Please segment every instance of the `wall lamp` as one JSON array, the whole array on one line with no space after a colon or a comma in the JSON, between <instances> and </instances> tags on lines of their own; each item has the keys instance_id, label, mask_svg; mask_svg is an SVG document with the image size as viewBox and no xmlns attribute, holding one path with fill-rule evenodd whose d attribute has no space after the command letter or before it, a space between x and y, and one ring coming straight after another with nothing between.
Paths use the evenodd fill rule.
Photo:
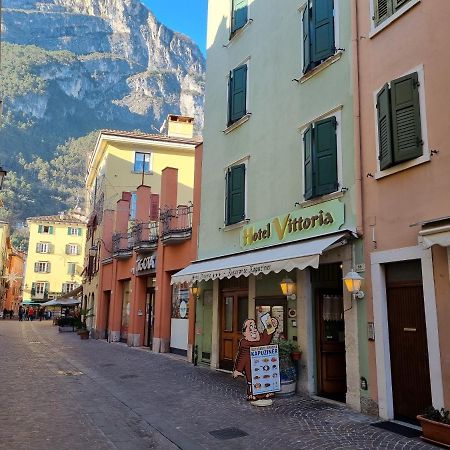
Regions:
<instances>
[{"instance_id":1,"label":"wall lamp","mask_svg":"<svg viewBox=\"0 0 450 450\"><path fill-rule=\"evenodd\" d=\"M280 282L280 286L283 294L284 295L286 296L288 300L295 300L296 298L296 293L295 295L296 289L296 283L289 278L290 277L286 277Z\"/></svg>"},{"instance_id":2,"label":"wall lamp","mask_svg":"<svg viewBox=\"0 0 450 450\"><path fill-rule=\"evenodd\" d=\"M361 289L361 285L364 278L359 275L358 273L352 270L343 278L347 291L356 299L364 299L364 293Z\"/></svg>"},{"instance_id":3,"label":"wall lamp","mask_svg":"<svg viewBox=\"0 0 450 450\"><path fill-rule=\"evenodd\" d=\"M191 294L196 298L198 298L200 293L200 289L198 285L198 284L197 280L190 288Z\"/></svg>"}]
</instances>

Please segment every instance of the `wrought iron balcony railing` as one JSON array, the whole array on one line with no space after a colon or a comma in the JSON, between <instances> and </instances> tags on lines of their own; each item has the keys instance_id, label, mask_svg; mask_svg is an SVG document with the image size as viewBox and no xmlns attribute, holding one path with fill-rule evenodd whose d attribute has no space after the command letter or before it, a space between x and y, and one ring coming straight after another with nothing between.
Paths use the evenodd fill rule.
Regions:
<instances>
[{"instance_id":1,"label":"wrought iron balcony railing","mask_svg":"<svg viewBox=\"0 0 450 450\"><path fill-rule=\"evenodd\" d=\"M161 239L163 243L167 245L180 243L190 239L192 235L192 221L193 205L181 205L174 209L165 209L161 210L160 217L162 228Z\"/></svg>"},{"instance_id":2,"label":"wrought iron balcony railing","mask_svg":"<svg viewBox=\"0 0 450 450\"><path fill-rule=\"evenodd\" d=\"M134 249L137 253L141 253L156 250L157 248L159 237L159 221L151 221L146 223L139 223L135 224L132 228L132 233L134 245Z\"/></svg>"},{"instance_id":3,"label":"wrought iron balcony railing","mask_svg":"<svg viewBox=\"0 0 450 450\"><path fill-rule=\"evenodd\" d=\"M132 233L114 233L112 237L113 258L124 259L132 256L133 244L133 238Z\"/></svg>"}]
</instances>

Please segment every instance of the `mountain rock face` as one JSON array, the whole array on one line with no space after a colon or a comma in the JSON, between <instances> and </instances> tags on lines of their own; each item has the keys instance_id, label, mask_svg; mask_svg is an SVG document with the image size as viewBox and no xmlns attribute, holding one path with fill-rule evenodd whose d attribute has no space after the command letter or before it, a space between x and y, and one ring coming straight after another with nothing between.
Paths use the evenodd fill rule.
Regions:
<instances>
[{"instance_id":1,"label":"mountain rock face","mask_svg":"<svg viewBox=\"0 0 450 450\"><path fill-rule=\"evenodd\" d=\"M199 49L188 37L172 31L157 21L151 12L137 0L3 0L2 31L3 36L2 55L2 85L0 91L3 101L3 116L0 132L0 161L4 167L14 168L15 161L14 154L21 152L26 156L39 155L48 160L52 156L57 146L69 138L83 136L95 129L110 128L158 132L166 116L171 113L195 116L197 131L203 127L203 105L205 61Z\"/></svg>"}]
</instances>

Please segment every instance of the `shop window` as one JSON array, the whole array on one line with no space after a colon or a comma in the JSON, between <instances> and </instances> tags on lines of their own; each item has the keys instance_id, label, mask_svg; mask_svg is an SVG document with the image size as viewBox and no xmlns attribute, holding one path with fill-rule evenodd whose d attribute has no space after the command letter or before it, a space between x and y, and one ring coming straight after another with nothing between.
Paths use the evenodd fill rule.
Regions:
<instances>
[{"instance_id":1,"label":"shop window","mask_svg":"<svg viewBox=\"0 0 450 450\"><path fill-rule=\"evenodd\" d=\"M232 0L232 10L231 37L238 30L244 27L248 20L248 0Z\"/></svg>"},{"instance_id":2,"label":"shop window","mask_svg":"<svg viewBox=\"0 0 450 450\"><path fill-rule=\"evenodd\" d=\"M337 125L336 116L321 120L311 124L305 131L303 135L304 159L304 198L306 200L334 192L338 189L337 140L337 135L336 131Z\"/></svg>"},{"instance_id":3,"label":"shop window","mask_svg":"<svg viewBox=\"0 0 450 450\"><path fill-rule=\"evenodd\" d=\"M228 96L229 94L228 103L228 125L229 127L247 114L247 76L248 68L246 63L230 72L229 79Z\"/></svg>"},{"instance_id":4,"label":"shop window","mask_svg":"<svg viewBox=\"0 0 450 450\"><path fill-rule=\"evenodd\" d=\"M376 26L380 24L400 10L400 8L411 0L374 0L374 14L373 19Z\"/></svg>"},{"instance_id":5,"label":"shop window","mask_svg":"<svg viewBox=\"0 0 450 450\"><path fill-rule=\"evenodd\" d=\"M395 165L423 156L423 146L421 126L418 73L416 72L394 80L387 84L378 92L376 105L378 130L378 155L380 170L384 170Z\"/></svg>"},{"instance_id":6,"label":"shop window","mask_svg":"<svg viewBox=\"0 0 450 450\"><path fill-rule=\"evenodd\" d=\"M237 223L245 219L246 215L245 207L246 197L246 164L238 164L240 165L233 166L228 169L226 179L226 225L229 225Z\"/></svg>"},{"instance_id":7,"label":"shop window","mask_svg":"<svg viewBox=\"0 0 450 450\"><path fill-rule=\"evenodd\" d=\"M151 170L151 154L149 153L145 153L135 152L135 158L133 171L139 173L149 173Z\"/></svg>"},{"instance_id":8,"label":"shop window","mask_svg":"<svg viewBox=\"0 0 450 450\"><path fill-rule=\"evenodd\" d=\"M181 284L173 286L172 297L172 319L189 319L189 287L186 282Z\"/></svg>"},{"instance_id":9,"label":"shop window","mask_svg":"<svg viewBox=\"0 0 450 450\"><path fill-rule=\"evenodd\" d=\"M334 55L336 51L335 41L334 8L334 0L308 0L307 4L303 12L303 72L306 73L315 68L328 58Z\"/></svg>"},{"instance_id":10,"label":"shop window","mask_svg":"<svg viewBox=\"0 0 450 450\"><path fill-rule=\"evenodd\" d=\"M287 301L284 299L274 300L266 299L256 300L256 320L257 328L261 334L264 330L264 326L261 320L261 318L264 314L269 313L271 317L278 320L278 326L274 334L274 340L282 338L288 339L287 320Z\"/></svg>"}]
</instances>

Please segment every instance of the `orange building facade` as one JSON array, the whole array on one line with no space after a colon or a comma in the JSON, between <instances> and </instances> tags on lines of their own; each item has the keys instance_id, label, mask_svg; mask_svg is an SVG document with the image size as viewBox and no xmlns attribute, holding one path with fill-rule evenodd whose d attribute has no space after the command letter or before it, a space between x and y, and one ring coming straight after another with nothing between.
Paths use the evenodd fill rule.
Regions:
<instances>
[{"instance_id":1,"label":"orange building facade","mask_svg":"<svg viewBox=\"0 0 450 450\"><path fill-rule=\"evenodd\" d=\"M369 388L375 411L383 418L411 421L428 406L450 407L450 330L448 326L450 315L450 283L449 279L450 243L450 205L446 197L450 187L448 172L450 156L448 118L450 105L448 44L450 32L445 20L450 11L450 1L390 0L382 2L370 0L358 3L355 38L359 48L355 81L360 87L355 90L355 102L360 104L360 137L362 165L365 254L366 269L364 287L368 304Z\"/></svg>"},{"instance_id":2,"label":"orange building facade","mask_svg":"<svg viewBox=\"0 0 450 450\"><path fill-rule=\"evenodd\" d=\"M106 339L110 342L125 342L130 346L146 346L157 352L172 352L187 356L191 360L194 336L195 305L191 297L189 286L171 286L171 275L185 267L196 258L200 197L199 187L201 172L202 144L195 148L195 175L193 204L178 205L179 178L177 168L167 167L162 171L160 193L152 193L150 186L141 185L136 189L135 218L130 229L130 210L133 206L131 192L123 192L114 210L105 210L103 215L100 245L91 249L87 276L96 269L92 266L97 265L99 282L93 334L98 338Z\"/></svg>"},{"instance_id":3,"label":"orange building facade","mask_svg":"<svg viewBox=\"0 0 450 450\"><path fill-rule=\"evenodd\" d=\"M19 307L22 301L22 288L25 265L26 254L11 247L8 257L8 264L7 287L5 301L5 308L8 310L13 310L15 315L17 315Z\"/></svg>"}]
</instances>

